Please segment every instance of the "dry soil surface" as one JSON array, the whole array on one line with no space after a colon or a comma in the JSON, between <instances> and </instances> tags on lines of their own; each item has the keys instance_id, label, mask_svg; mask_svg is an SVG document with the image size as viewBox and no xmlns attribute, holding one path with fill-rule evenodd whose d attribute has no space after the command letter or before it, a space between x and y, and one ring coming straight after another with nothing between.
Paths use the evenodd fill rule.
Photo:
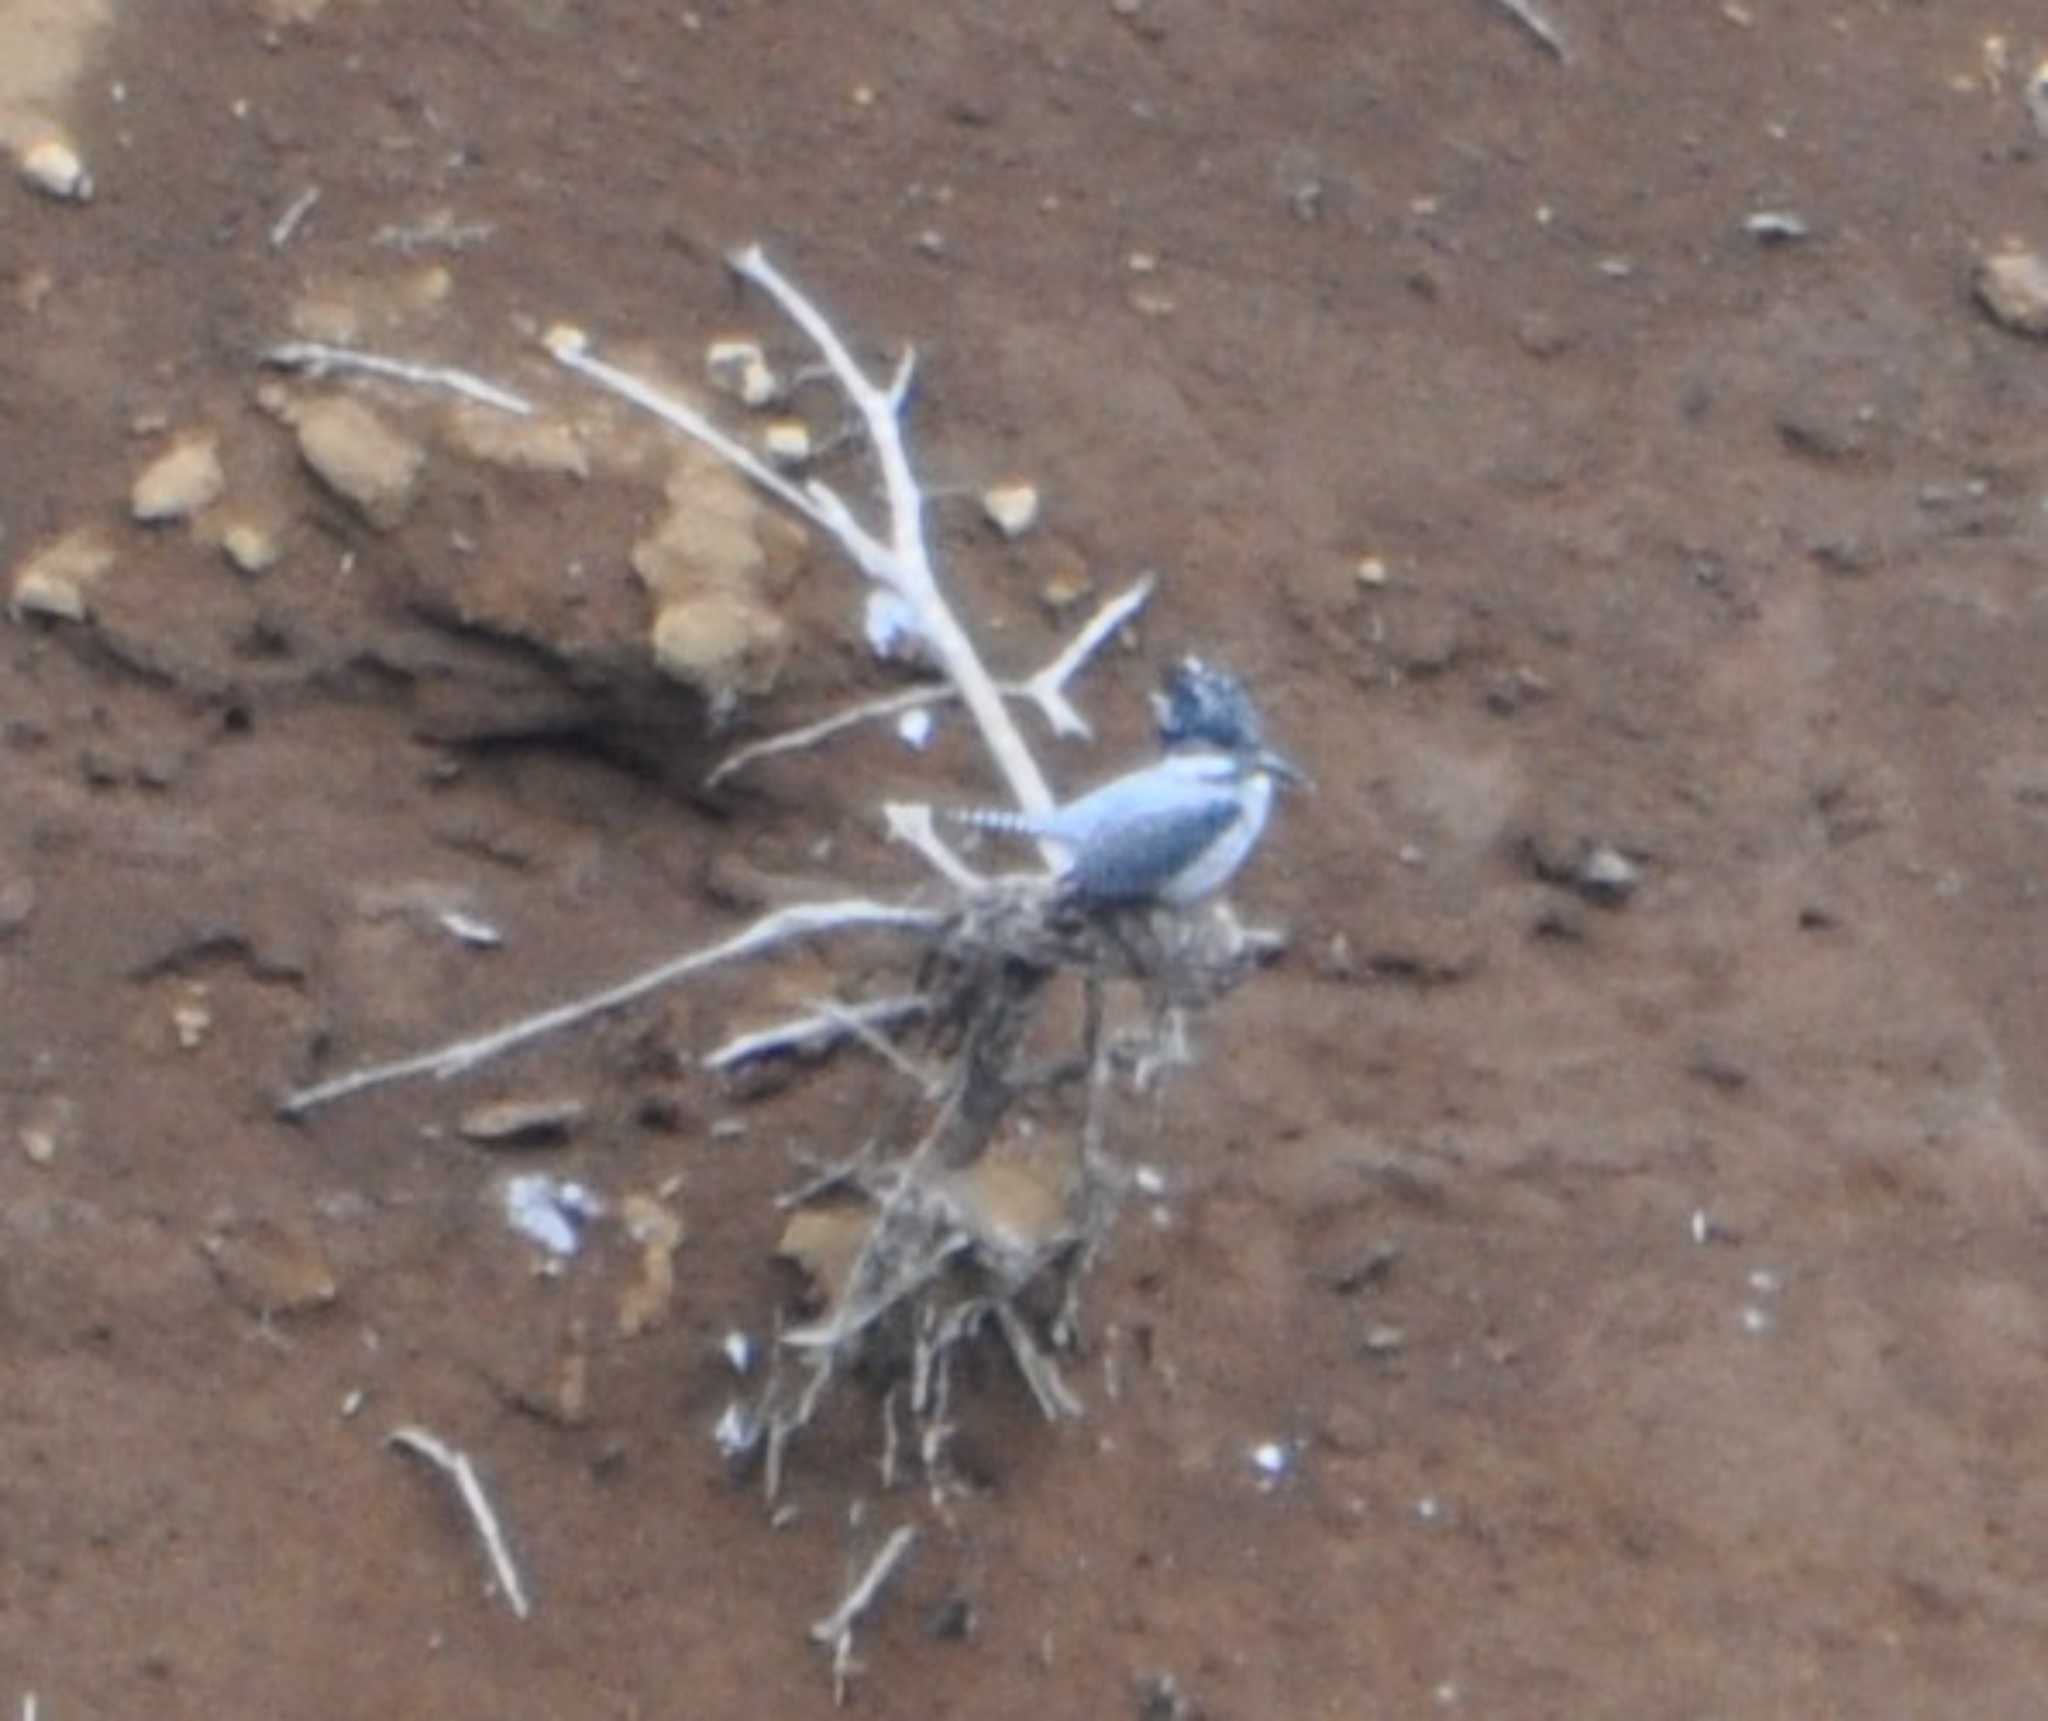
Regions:
<instances>
[{"instance_id":1,"label":"dry soil surface","mask_svg":"<svg viewBox=\"0 0 2048 1721\"><path fill-rule=\"evenodd\" d=\"M0 733L0 1700L72 1717L765 1717L829 1712L828 1660L804 1635L886 1530L921 1525L916 1559L860 1637L854 1705L871 1716L2023 1716L2048 1711L2047 1059L2048 351L1972 302L1979 257L2048 240L2048 150L2025 101L2041 18L2011 3L1545 0L1562 58L1489 0L800 4L795 0L6 0L0 7L0 130L16 152L60 131L93 174L88 203L0 184L0 548L9 569L84 531L86 618L7 621ZM787 1528L727 1478L709 1432L735 1387L718 1341L789 1301L771 1196L859 1138L888 1081L847 1056L766 1091L721 1089L700 1054L833 983L822 952L679 991L448 1085L400 1085L282 1123L280 1088L529 1011L715 937L806 888L907 889L915 870L876 836L886 794L982 799L991 780L958 724L924 757L877 730L759 770L714 804L702 701L652 671L633 549L662 517L664 440L551 364L537 337L557 319L692 385L708 338L751 332L785 368L802 350L722 261L751 238L804 279L867 355L918 343L917 446L950 579L994 661L1028 669L1061 637L1055 600L1159 570L1158 599L1084 687L1101 739L1045 752L1068 785L1140 752L1156 666L1190 646L1232 661L1313 775L1236 896L1293 945L1201 1027L1202 1060L1119 1145L1163 1174L1089 1287L1084 1421L1053 1428L993 1360L962 1413L968 1498L881 1492L857 1401L798 1449ZM759 576L787 631L750 635L735 739L892 684L861 646L852 576L816 541L800 573ZM506 1172L550 1169L681 1217L673 1302L630 1338L617 1319L642 1251L612 1219L552 1278L502 1215ZM421 390L264 372L264 349L299 334L474 368L533 394L573 435L506 448ZM302 469L289 420L330 396L364 403L425 465L366 511ZM535 1609L515 1620L444 1491L382 1442L416 1422L474 1453L507 1519ZM455 1133L475 1104L559 1097L586 1107L569 1143L510 1160ZM225 490L190 522L132 523L136 476L195 438L214 447ZM1042 487L1044 524L1005 545L972 500L1002 477ZM1603 845L1637 878L1618 902L1575 882ZM449 908L499 928L495 950L450 934Z\"/></svg>"}]
</instances>

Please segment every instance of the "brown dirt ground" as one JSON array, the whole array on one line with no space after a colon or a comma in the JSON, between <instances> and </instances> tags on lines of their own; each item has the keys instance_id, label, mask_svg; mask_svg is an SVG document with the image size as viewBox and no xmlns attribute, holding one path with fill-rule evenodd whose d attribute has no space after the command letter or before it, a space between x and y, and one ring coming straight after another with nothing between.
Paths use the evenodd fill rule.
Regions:
<instances>
[{"instance_id":1,"label":"brown dirt ground","mask_svg":"<svg viewBox=\"0 0 2048 1721\"><path fill-rule=\"evenodd\" d=\"M106 521L122 557L94 627L10 624L5 637L0 1227L0 1703L38 1692L44 1716L799 1716L830 1708L824 1664L802 1635L843 1580L846 1503L872 1491L870 1428L845 1419L800 1451L797 1525L772 1534L706 1438L731 1387L714 1343L787 1292L769 1254L790 1146L832 1152L879 1089L846 1064L750 1103L689 1073L693 1054L822 983L804 962L671 997L447 1088L393 1089L286 1127L269 1110L281 1084L529 1010L739 925L732 878L827 869L879 888L908 876L870 837L873 804L915 767L880 737L771 770L716 816L691 797L688 702L636 694L637 745L596 719L471 748L435 741L434 689L515 671L404 602L462 525L482 560L631 609L625 549L657 507L653 483L431 472L419 517L389 538L359 529L301 481L254 399L256 356L311 282L447 264L454 289L409 349L575 392L533 355L533 330L562 315L675 363L729 325L782 335L723 275L724 248L760 236L870 344L921 343L920 454L940 487L1028 473L1050 497L1048 531L1007 550L942 501L937 535L996 658L1028 664L1056 637L1035 591L1063 559L1110 587L1145 566L1166 576L1137 653L1090 680L1104 745L1052 756L1071 783L1138 746L1150 666L1189 644L1233 659L1319 780L1241 886L1240 905L1295 930L1294 956L1230 1000L1139 1153L1171 1179L1094 1283L1088 1420L1050 1430L994 1369L962 1435L985 1489L942 1526L906 1495L875 1503L931 1532L863 1644L857 1706L873 1716L1125 1716L1160 1671L1209 1717L2028 1715L2048 1711L2048 1275L2043 1255L2048 804L2048 350L1992 327L1969 302L1971 260L2009 231L2048 244L2048 165L2016 90L2043 44L2013 5L1556 2L1562 65L1482 0L1027 6L704 0L697 24L655 0L160 0L114 8L57 106L100 184L84 208L0 187L0 518L7 561L81 521ZM611 1230L560 1280L540 1280L490 1202L503 1165L446 1134L475 1099L564 1091L595 1107L561 1164L615 1194L678 1176L689 1229L672 1322L628 1342L610 1324L633 1251ZM252 582L187 533L124 524L151 417L217 428L235 485L286 513L291 555ZM416 1419L477 1453L507 1511L539 1601L524 1625L489 1597L457 1517L378 1437ZM260 1321L208 1266L202 1238L263 1223L315 1239L341 1286L333 1309ZM1586 906L1531 865L1590 838L1639 857L1645 882L1621 909ZM748 720L791 722L878 678L842 642ZM454 892L507 928L507 948L479 956L385 905ZM444 207L493 231L460 255L403 259L373 237ZM575 1345L590 1355L585 1423L531 1413ZM52 52L55 11L16 0L0 56ZM1741 231L1751 210L1798 210L1813 236L1773 249ZM965 1645L926 1634L933 1604L959 1591L977 1610ZM958 737L937 755L942 796L987 792ZM1247 1448L1300 1441L1294 1476L1262 1491ZM16 1130L69 1118L50 1164L17 1151ZM283 250L267 229L312 184L323 198ZM1336 1290L1384 1242L1401 1252L1380 1280ZM184 1049L172 1012L198 1004L212 1026ZM822 556L805 589L845 598Z\"/></svg>"}]
</instances>

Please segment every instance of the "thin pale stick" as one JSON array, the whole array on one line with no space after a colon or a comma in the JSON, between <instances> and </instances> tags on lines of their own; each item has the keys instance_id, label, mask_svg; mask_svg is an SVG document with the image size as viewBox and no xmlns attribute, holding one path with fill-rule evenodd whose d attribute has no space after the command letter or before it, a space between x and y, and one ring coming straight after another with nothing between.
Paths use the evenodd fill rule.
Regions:
<instances>
[{"instance_id":1,"label":"thin pale stick","mask_svg":"<svg viewBox=\"0 0 2048 1721\"><path fill-rule=\"evenodd\" d=\"M930 806L918 803L887 803L883 810L891 839L905 843L917 851L933 869L964 894L973 895L987 890L990 882L967 865L937 836Z\"/></svg>"},{"instance_id":2,"label":"thin pale stick","mask_svg":"<svg viewBox=\"0 0 2048 1721\"><path fill-rule=\"evenodd\" d=\"M423 1076L447 1079L529 1041L624 1006L656 990L723 963L739 960L806 936L849 930L937 931L948 917L937 911L858 899L843 902L798 905L770 914L727 941L676 957L610 988L436 1050L369 1067L285 1095L278 1108L284 1116L297 1116L327 1102L394 1081Z\"/></svg>"},{"instance_id":3,"label":"thin pale stick","mask_svg":"<svg viewBox=\"0 0 2048 1721\"><path fill-rule=\"evenodd\" d=\"M426 1460L450 1479L477 1532L498 1585L515 1615L524 1621L532 1611L523 1584L496 1513L467 1454L446 1444L429 1430L415 1426L396 1428L386 1436L386 1444Z\"/></svg>"},{"instance_id":4,"label":"thin pale stick","mask_svg":"<svg viewBox=\"0 0 2048 1721\"><path fill-rule=\"evenodd\" d=\"M921 1068L856 1011L840 1006L829 1000L820 1000L815 1007L817 1016L837 1024L845 1034L853 1038L913 1084L926 1099L935 1100L943 1092L944 1082Z\"/></svg>"},{"instance_id":5,"label":"thin pale stick","mask_svg":"<svg viewBox=\"0 0 2048 1721\"><path fill-rule=\"evenodd\" d=\"M767 491L825 531L836 531L824 512L805 491L788 480L745 445L725 432L694 408L621 369L591 355L583 331L558 326L548 332L544 343L556 361L705 445Z\"/></svg>"},{"instance_id":6,"label":"thin pale stick","mask_svg":"<svg viewBox=\"0 0 2048 1721\"><path fill-rule=\"evenodd\" d=\"M1092 737L1092 727L1067 698L1063 689L1094 653L1148 601L1157 582L1149 575L1105 603L1053 660L1023 682L996 684L1004 698L1027 700L1037 705L1056 734L1083 739ZM816 723L753 742L729 755L704 779L709 789L760 759L809 748L849 728L960 698L957 687L930 685L910 688L863 702Z\"/></svg>"},{"instance_id":7,"label":"thin pale stick","mask_svg":"<svg viewBox=\"0 0 2048 1721\"><path fill-rule=\"evenodd\" d=\"M812 1013L729 1039L700 1060L705 1069L721 1073L755 1060L785 1052L800 1053L821 1049L847 1036L856 1024L875 1029L927 1012L931 1002L924 994L902 994Z\"/></svg>"},{"instance_id":8,"label":"thin pale stick","mask_svg":"<svg viewBox=\"0 0 2048 1721\"><path fill-rule=\"evenodd\" d=\"M264 361L276 367L300 371L317 378L336 371L358 371L424 387L438 387L518 416L530 416L536 410L530 402L503 386L454 367L418 363L354 349L313 342L298 342L280 345L266 352Z\"/></svg>"},{"instance_id":9,"label":"thin pale stick","mask_svg":"<svg viewBox=\"0 0 2048 1721\"><path fill-rule=\"evenodd\" d=\"M918 1533L914 1526L903 1525L893 1532L833 1612L811 1625L810 1636L815 1643L836 1645L851 1634L854 1627L873 1605L882 1590L914 1546Z\"/></svg>"},{"instance_id":10,"label":"thin pale stick","mask_svg":"<svg viewBox=\"0 0 2048 1721\"><path fill-rule=\"evenodd\" d=\"M1157 581L1149 573L1125 591L1104 604L1051 663L1024 682L1017 690L1038 703L1057 733L1088 739L1093 730L1065 698L1064 688L1087 660L1143 607L1153 593Z\"/></svg>"},{"instance_id":11,"label":"thin pale stick","mask_svg":"<svg viewBox=\"0 0 2048 1721\"><path fill-rule=\"evenodd\" d=\"M907 353L887 390L875 388L823 314L769 262L757 244L734 254L730 264L742 277L762 287L819 350L866 425L884 483L890 515L890 566L875 572L913 608L926 643L963 698L1016 802L1028 812L1045 812L1055 804L1051 790L972 643L938 590L924 535L924 498L910 467L899 420L912 376L912 359Z\"/></svg>"},{"instance_id":12,"label":"thin pale stick","mask_svg":"<svg viewBox=\"0 0 2048 1721\"><path fill-rule=\"evenodd\" d=\"M1563 36L1552 22L1529 0L1495 0L1496 5L1524 28L1542 46L1561 62L1567 58L1566 46Z\"/></svg>"},{"instance_id":13,"label":"thin pale stick","mask_svg":"<svg viewBox=\"0 0 2048 1721\"><path fill-rule=\"evenodd\" d=\"M309 185L286 208L269 231L269 243L273 250L284 250L305 218L320 200L322 192L318 185Z\"/></svg>"}]
</instances>

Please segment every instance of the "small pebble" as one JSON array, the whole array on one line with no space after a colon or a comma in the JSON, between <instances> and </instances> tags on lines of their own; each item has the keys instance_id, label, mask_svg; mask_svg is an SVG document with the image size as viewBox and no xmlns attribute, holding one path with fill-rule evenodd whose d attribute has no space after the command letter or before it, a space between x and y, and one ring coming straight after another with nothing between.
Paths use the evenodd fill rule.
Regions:
<instances>
[{"instance_id":1,"label":"small pebble","mask_svg":"<svg viewBox=\"0 0 2048 1721\"><path fill-rule=\"evenodd\" d=\"M46 138L29 147L20 158L20 171L23 178L36 189L55 199L82 203L91 200L94 188L91 176L77 152L70 144L59 138Z\"/></svg>"},{"instance_id":2,"label":"small pebble","mask_svg":"<svg viewBox=\"0 0 2048 1721\"><path fill-rule=\"evenodd\" d=\"M785 467L801 465L812 457L813 443L808 426L800 420L776 420L763 432L763 450L772 464Z\"/></svg>"},{"instance_id":3,"label":"small pebble","mask_svg":"<svg viewBox=\"0 0 2048 1721\"><path fill-rule=\"evenodd\" d=\"M1641 879L1641 868L1611 845L1596 845L1588 851L1579 864L1576 883L1583 894L1596 901L1618 904L1633 894Z\"/></svg>"},{"instance_id":4,"label":"small pebble","mask_svg":"<svg viewBox=\"0 0 2048 1721\"><path fill-rule=\"evenodd\" d=\"M2036 131L2044 140L2048 140L2048 58L2044 58L2031 72L2025 86L2026 103Z\"/></svg>"},{"instance_id":5,"label":"small pebble","mask_svg":"<svg viewBox=\"0 0 2048 1721\"><path fill-rule=\"evenodd\" d=\"M716 387L750 407L758 408L774 401L780 393L780 385L758 342L742 338L727 338L712 341L706 350L705 361L706 373Z\"/></svg>"},{"instance_id":6,"label":"small pebble","mask_svg":"<svg viewBox=\"0 0 2048 1721\"><path fill-rule=\"evenodd\" d=\"M1806 220L1796 213L1787 211L1756 211L1746 217L1742 227L1748 235L1766 244L1782 244L1803 240L1810 236L1810 227Z\"/></svg>"},{"instance_id":7,"label":"small pebble","mask_svg":"<svg viewBox=\"0 0 2048 1721\"><path fill-rule=\"evenodd\" d=\"M279 561L281 550L274 537L262 528L248 522L238 522L229 526L222 534L221 547L228 560L241 572L253 576L267 571Z\"/></svg>"},{"instance_id":8,"label":"small pebble","mask_svg":"<svg viewBox=\"0 0 2048 1721\"><path fill-rule=\"evenodd\" d=\"M130 497L131 514L138 523L165 524L188 519L218 500L225 490L225 478L214 437L197 436L182 440L147 466L134 482Z\"/></svg>"},{"instance_id":9,"label":"small pebble","mask_svg":"<svg viewBox=\"0 0 2048 1721\"><path fill-rule=\"evenodd\" d=\"M1035 526L1040 514L1040 495L1036 487L1027 483L1009 483L991 487L982 493L981 502L985 517L1006 539L1015 540Z\"/></svg>"},{"instance_id":10,"label":"small pebble","mask_svg":"<svg viewBox=\"0 0 2048 1721\"><path fill-rule=\"evenodd\" d=\"M2035 251L2006 251L1984 259L1978 266L1975 279L1976 296L1989 315L2003 327L2037 338L2048 338L2048 260Z\"/></svg>"},{"instance_id":11,"label":"small pebble","mask_svg":"<svg viewBox=\"0 0 2048 1721\"><path fill-rule=\"evenodd\" d=\"M78 622L88 619L91 589L113 564L113 553L91 529L81 529L62 536L34 552L15 575L11 602L15 612Z\"/></svg>"},{"instance_id":12,"label":"small pebble","mask_svg":"<svg viewBox=\"0 0 2048 1721\"><path fill-rule=\"evenodd\" d=\"M458 1124L459 1133L467 1140L494 1147L513 1147L543 1145L563 1140L583 1118L587 1109L581 1100L570 1098L501 1101L474 1107L463 1114Z\"/></svg>"}]
</instances>

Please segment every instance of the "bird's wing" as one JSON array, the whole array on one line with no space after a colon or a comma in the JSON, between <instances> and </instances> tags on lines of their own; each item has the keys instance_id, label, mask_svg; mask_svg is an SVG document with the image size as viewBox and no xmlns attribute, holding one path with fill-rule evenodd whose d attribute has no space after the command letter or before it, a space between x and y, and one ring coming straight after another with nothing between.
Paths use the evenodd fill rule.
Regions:
<instances>
[{"instance_id":1,"label":"bird's wing","mask_svg":"<svg viewBox=\"0 0 2048 1721\"><path fill-rule=\"evenodd\" d=\"M1068 887L1098 902L1134 901L1152 896L1160 886L1196 859L1240 814L1235 798L1219 794L1211 799L1105 822L1079 844L1061 878Z\"/></svg>"}]
</instances>

